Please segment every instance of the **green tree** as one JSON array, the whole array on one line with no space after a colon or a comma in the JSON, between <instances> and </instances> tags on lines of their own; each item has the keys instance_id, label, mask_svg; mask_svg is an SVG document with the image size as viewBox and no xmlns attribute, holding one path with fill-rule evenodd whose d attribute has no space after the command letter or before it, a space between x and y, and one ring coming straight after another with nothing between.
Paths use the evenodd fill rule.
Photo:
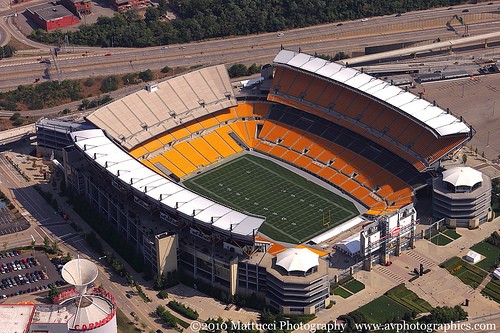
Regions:
<instances>
[{"instance_id":1,"label":"green tree","mask_svg":"<svg viewBox=\"0 0 500 333\"><path fill-rule=\"evenodd\" d=\"M155 21L159 20L161 13L160 15L160 10L156 8L150 8L147 8L145 14L145 19L144 17L145 22L148 22Z\"/></svg>"},{"instance_id":2,"label":"green tree","mask_svg":"<svg viewBox=\"0 0 500 333\"><path fill-rule=\"evenodd\" d=\"M118 89L118 80L116 76L115 75L111 75L102 81L100 90L103 92L107 92L114 91L117 89Z\"/></svg>"},{"instance_id":3,"label":"green tree","mask_svg":"<svg viewBox=\"0 0 500 333\"><path fill-rule=\"evenodd\" d=\"M19 112L15 112L9 119L12 121L14 121L20 118L21 114Z\"/></svg>"},{"instance_id":4,"label":"green tree","mask_svg":"<svg viewBox=\"0 0 500 333\"><path fill-rule=\"evenodd\" d=\"M53 284L49 284L49 287L48 298L52 304L53 302L54 304L54 300L60 293L57 287Z\"/></svg>"},{"instance_id":5,"label":"green tree","mask_svg":"<svg viewBox=\"0 0 500 333\"><path fill-rule=\"evenodd\" d=\"M342 51L337 53L336 53L334 57L333 56L333 61L337 61L339 60L346 59L350 58L348 54Z\"/></svg>"},{"instance_id":6,"label":"green tree","mask_svg":"<svg viewBox=\"0 0 500 333\"><path fill-rule=\"evenodd\" d=\"M463 164L466 164L467 160L467 155L464 153L462 156L462 160Z\"/></svg>"},{"instance_id":7,"label":"green tree","mask_svg":"<svg viewBox=\"0 0 500 333\"><path fill-rule=\"evenodd\" d=\"M0 46L0 59L12 57L13 56L15 52L15 48L11 45L9 44L5 46Z\"/></svg>"},{"instance_id":8,"label":"green tree","mask_svg":"<svg viewBox=\"0 0 500 333\"><path fill-rule=\"evenodd\" d=\"M229 77L232 78L244 76L247 74L247 67L243 64L233 64L228 70Z\"/></svg>"},{"instance_id":9,"label":"green tree","mask_svg":"<svg viewBox=\"0 0 500 333\"><path fill-rule=\"evenodd\" d=\"M154 73L149 69L146 70L139 73L139 78L145 82L150 81L154 79Z\"/></svg>"},{"instance_id":10,"label":"green tree","mask_svg":"<svg viewBox=\"0 0 500 333\"><path fill-rule=\"evenodd\" d=\"M54 253L58 253L59 251L59 247L58 240L56 239L54 239L52 246L52 250Z\"/></svg>"},{"instance_id":11,"label":"green tree","mask_svg":"<svg viewBox=\"0 0 500 333\"><path fill-rule=\"evenodd\" d=\"M83 84L87 87L92 87L95 83L95 79L93 78L88 78L84 80Z\"/></svg>"},{"instance_id":12,"label":"green tree","mask_svg":"<svg viewBox=\"0 0 500 333\"><path fill-rule=\"evenodd\" d=\"M247 75L252 75L260 72L261 68L261 66L257 66L254 62L250 67L248 67L247 71Z\"/></svg>"},{"instance_id":13,"label":"green tree","mask_svg":"<svg viewBox=\"0 0 500 333\"><path fill-rule=\"evenodd\" d=\"M44 247L47 248L48 248L50 244L50 240L49 240L48 236L45 236L43 240Z\"/></svg>"},{"instance_id":14,"label":"green tree","mask_svg":"<svg viewBox=\"0 0 500 333\"><path fill-rule=\"evenodd\" d=\"M163 73L168 73L172 71L172 68L168 66L166 66L162 68L161 71Z\"/></svg>"},{"instance_id":15,"label":"green tree","mask_svg":"<svg viewBox=\"0 0 500 333\"><path fill-rule=\"evenodd\" d=\"M114 91L118 89L118 80L116 76L112 75L113 76L109 76L104 80L102 81L100 89L103 92L107 92Z\"/></svg>"},{"instance_id":16,"label":"green tree","mask_svg":"<svg viewBox=\"0 0 500 333\"><path fill-rule=\"evenodd\" d=\"M24 122L25 121L21 118L18 118L14 120L12 124L15 126L21 126Z\"/></svg>"}]
</instances>

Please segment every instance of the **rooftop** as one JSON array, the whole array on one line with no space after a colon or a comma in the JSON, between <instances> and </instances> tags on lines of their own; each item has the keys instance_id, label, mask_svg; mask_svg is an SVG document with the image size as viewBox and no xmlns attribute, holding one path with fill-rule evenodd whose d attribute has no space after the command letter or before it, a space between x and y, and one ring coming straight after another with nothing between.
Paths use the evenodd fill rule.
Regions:
<instances>
[{"instance_id":1,"label":"rooftop","mask_svg":"<svg viewBox=\"0 0 500 333\"><path fill-rule=\"evenodd\" d=\"M33 305L22 305L4 304L0 304L0 333L23 333L28 332L28 328L35 306Z\"/></svg>"},{"instance_id":2,"label":"rooftop","mask_svg":"<svg viewBox=\"0 0 500 333\"><path fill-rule=\"evenodd\" d=\"M57 19L68 16L73 16L73 13L63 6L61 5L53 5L50 3L41 4L28 7L27 9L29 12L36 13L40 17L46 21L54 20Z\"/></svg>"}]
</instances>

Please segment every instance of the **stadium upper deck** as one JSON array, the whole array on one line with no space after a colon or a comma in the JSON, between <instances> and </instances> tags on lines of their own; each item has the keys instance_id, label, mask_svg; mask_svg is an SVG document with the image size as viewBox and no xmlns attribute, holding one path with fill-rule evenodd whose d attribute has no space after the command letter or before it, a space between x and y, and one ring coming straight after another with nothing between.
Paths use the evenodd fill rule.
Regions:
<instances>
[{"instance_id":1,"label":"stadium upper deck","mask_svg":"<svg viewBox=\"0 0 500 333\"><path fill-rule=\"evenodd\" d=\"M218 65L191 72L162 82L156 85L149 86L149 89L135 92L100 108L88 116L87 119L106 132L126 148L130 149L153 137L181 124L222 109L237 105L230 83L227 71L223 65Z\"/></svg>"},{"instance_id":2,"label":"stadium upper deck","mask_svg":"<svg viewBox=\"0 0 500 333\"><path fill-rule=\"evenodd\" d=\"M347 67L305 54L286 50L282 50L274 59L274 64L277 68L273 82L267 99L311 112L333 121L360 134L402 156L422 172L445 155L470 139L474 132L465 122L435 105L409 92L352 68Z\"/></svg>"}]
</instances>

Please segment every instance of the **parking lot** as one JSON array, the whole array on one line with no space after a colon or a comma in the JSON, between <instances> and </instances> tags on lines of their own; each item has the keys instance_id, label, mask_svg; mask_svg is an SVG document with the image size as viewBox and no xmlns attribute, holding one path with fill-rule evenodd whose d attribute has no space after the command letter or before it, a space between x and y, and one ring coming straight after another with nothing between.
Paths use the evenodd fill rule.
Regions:
<instances>
[{"instance_id":1,"label":"parking lot","mask_svg":"<svg viewBox=\"0 0 500 333\"><path fill-rule=\"evenodd\" d=\"M0 235L3 235L17 232L25 230L29 228L29 224L26 220L22 219L17 219L15 216L5 204L4 202L0 202Z\"/></svg>"},{"instance_id":2,"label":"parking lot","mask_svg":"<svg viewBox=\"0 0 500 333\"><path fill-rule=\"evenodd\" d=\"M48 285L52 283L59 285L64 284L56 268L43 252L22 252L14 250L0 253L0 298L5 299L12 296L46 290L49 290Z\"/></svg>"}]
</instances>

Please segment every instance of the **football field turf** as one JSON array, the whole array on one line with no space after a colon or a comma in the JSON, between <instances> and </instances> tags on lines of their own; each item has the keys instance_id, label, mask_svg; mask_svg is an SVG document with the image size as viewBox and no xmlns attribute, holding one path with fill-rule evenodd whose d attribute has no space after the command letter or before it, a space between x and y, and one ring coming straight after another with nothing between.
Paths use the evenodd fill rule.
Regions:
<instances>
[{"instance_id":1,"label":"football field turf","mask_svg":"<svg viewBox=\"0 0 500 333\"><path fill-rule=\"evenodd\" d=\"M269 160L250 155L245 155L183 182L185 186L199 193L238 210L267 217L266 221L259 230L264 234L273 239L293 243L301 243L321 233L354 217L359 214L353 203Z\"/></svg>"}]
</instances>

